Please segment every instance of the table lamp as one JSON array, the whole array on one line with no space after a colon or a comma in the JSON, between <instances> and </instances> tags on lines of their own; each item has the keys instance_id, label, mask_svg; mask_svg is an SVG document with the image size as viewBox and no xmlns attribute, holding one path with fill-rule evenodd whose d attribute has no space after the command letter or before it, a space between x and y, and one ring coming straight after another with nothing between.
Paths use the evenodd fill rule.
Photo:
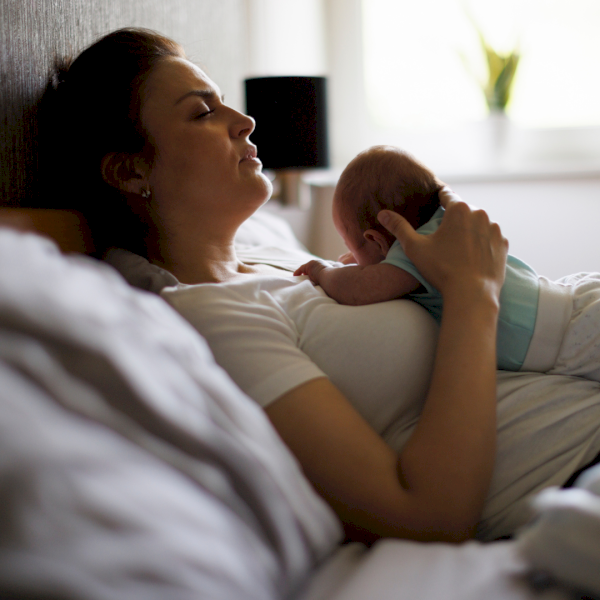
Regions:
<instances>
[{"instance_id":1,"label":"table lamp","mask_svg":"<svg viewBox=\"0 0 600 600\"><path fill-rule=\"evenodd\" d=\"M310 187L304 178L308 169L329 167L329 158L327 128L326 81L325 77L300 76L253 77L245 81L247 114L256 120L256 128L250 139L258 146L258 153L265 169L275 172L273 198L278 198L282 204L310 208Z\"/></svg>"}]
</instances>

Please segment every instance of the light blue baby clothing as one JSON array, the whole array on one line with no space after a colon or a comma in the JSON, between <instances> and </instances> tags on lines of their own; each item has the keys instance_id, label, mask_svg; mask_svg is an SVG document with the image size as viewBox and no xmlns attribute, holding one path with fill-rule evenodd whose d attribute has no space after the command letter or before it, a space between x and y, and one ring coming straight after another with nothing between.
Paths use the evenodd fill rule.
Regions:
<instances>
[{"instance_id":1,"label":"light blue baby clothing","mask_svg":"<svg viewBox=\"0 0 600 600\"><path fill-rule=\"evenodd\" d=\"M505 281L500 296L500 308L497 338L497 356L499 369L518 371L523 366L534 332L537 316L540 291L540 278L531 267L519 259L509 255L507 260ZM413 293L408 296L427 309L439 323L442 313L442 297L438 290L426 281L405 254L400 243L395 241L383 262L401 268L415 277L425 289L425 293ZM431 234L439 227L445 210L440 207L429 221L416 230L422 234Z\"/></svg>"}]
</instances>

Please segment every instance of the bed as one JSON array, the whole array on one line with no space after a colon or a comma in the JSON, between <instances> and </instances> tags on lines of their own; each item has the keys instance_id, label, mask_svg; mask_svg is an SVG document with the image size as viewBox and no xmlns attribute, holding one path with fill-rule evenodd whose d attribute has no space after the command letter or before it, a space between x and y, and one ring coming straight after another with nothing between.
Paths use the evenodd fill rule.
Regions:
<instances>
[{"instance_id":1,"label":"bed","mask_svg":"<svg viewBox=\"0 0 600 600\"><path fill-rule=\"evenodd\" d=\"M580 486L570 490L549 489L534 498L534 521L513 539L484 543L473 541L459 546L382 540L369 548L357 543L344 544L338 519L314 492L264 416L215 363L203 339L156 294L130 286L112 266L81 253L60 251L90 247L83 221L75 213L0 210L0 502L0 596L14 598L231 598L337 600L424 598L566 599L599 592L600 471L585 472ZM262 208L241 230L237 242L240 253L283 262L293 253L306 253L284 221ZM137 286L153 288L157 274L151 271Z\"/></svg>"},{"instance_id":2,"label":"bed","mask_svg":"<svg viewBox=\"0 0 600 600\"><path fill-rule=\"evenodd\" d=\"M90 257L94 242L80 214L60 210L60 173L48 174L39 158L36 110L55 54L75 53L98 35L125 25L148 26L178 39L196 57L210 62L210 72L233 103L239 102L242 73L244 0L175 0L66 0L38 3L0 0L2 9L0 189L0 231L0 598L93 600L210 599L303 600L432 599L562 600L600 594L600 471L586 471L572 490L549 489L529 496L525 502L532 518L513 539L452 545L383 540L369 547L356 543L344 544L341 525L326 504L318 497L260 409L239 390L215 362L204 340L152 291L164 274L150 270L128 283L113 265ZM266 206L243 227L236 241L242 256L283 266L307 254L287 225ZM600 386L582 381L565 396L563 379L544 388L545 398L600 406ZM502 384L514 400L540 390L535 380L526 375Z\"/></svg>"}]
</instances>

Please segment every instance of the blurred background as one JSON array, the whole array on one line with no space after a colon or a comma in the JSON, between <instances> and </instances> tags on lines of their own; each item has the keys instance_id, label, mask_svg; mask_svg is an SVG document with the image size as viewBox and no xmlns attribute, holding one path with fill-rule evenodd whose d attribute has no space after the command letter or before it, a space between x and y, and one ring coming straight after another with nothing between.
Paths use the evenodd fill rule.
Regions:
<instances>
[{"instance_id":1,"label":"blurred background","mask_svg":"<svg viewBox=\"0 0 600 600\"><path fill-rule=\"evenodd\" d=\"M600 2L596 0L337 0L248 0L248 76L283 75L326 75L329 82L329 129L332 169L313 176L313 206L308 213L290 208L269 207L287 217L311 251L334 260L344 249L330 221L331 190L341 169L356 153L373 144L393 144L405 148L429 166L469 203L482 207L500 223L514 254L531 263L540 274L553 278L583 270L600 270L600 245L597 227L600 222L600 40Z\"/></svg>"},{"instance_id":2,"label":"blurred background","mask_svg":"<svg viewBox=\"0 0 600 600\"><path fill-rule=\"evenodd\" d=\"M60 172L53 181L40 181L36 107L57 56L75 54L98 37L115 28L132 25L154 28L182 43L188 55L220 85L228 104L245 111L244 82L246 78L272 76L326 76L330 167L303 174L310 183L309 209L269 202L265 208L287 218L300 239L314 253L333 259L345 250L331 223L331 197L338 174L355 154L373 144L394 144L411 152L430 167L469 203L486 209L501 225L515 255L530 263L541 274L552 278L582 270L600 270L600 247L597 231L600 220L600 0L117 0L55 0L48 2L0 1L0 204L11 206L36 205L40 194L60 193Z\"/></svg>"}]
</instances>

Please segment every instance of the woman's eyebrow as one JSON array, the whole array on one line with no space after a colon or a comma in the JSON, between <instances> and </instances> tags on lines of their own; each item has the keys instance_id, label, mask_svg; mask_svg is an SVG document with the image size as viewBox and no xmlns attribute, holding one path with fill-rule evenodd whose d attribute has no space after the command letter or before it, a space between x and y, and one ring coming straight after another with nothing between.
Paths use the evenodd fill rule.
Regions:
<instances>
[{"instance_id":1,"label":"woman's eyebrow","mask_svg":"<svg viewBox=\"0 0 600 600\"><path fill-rule=\"evenodd\" d=\"M218 97L217 93L213 90L191 90L180 97L175 103L175 105L179 104L182 101L188 97L195 96L203 98L207 98L209 99ZM224 99L224 95L222 95L221 98L222 102Z\"/></svg>"}]
</instances>

